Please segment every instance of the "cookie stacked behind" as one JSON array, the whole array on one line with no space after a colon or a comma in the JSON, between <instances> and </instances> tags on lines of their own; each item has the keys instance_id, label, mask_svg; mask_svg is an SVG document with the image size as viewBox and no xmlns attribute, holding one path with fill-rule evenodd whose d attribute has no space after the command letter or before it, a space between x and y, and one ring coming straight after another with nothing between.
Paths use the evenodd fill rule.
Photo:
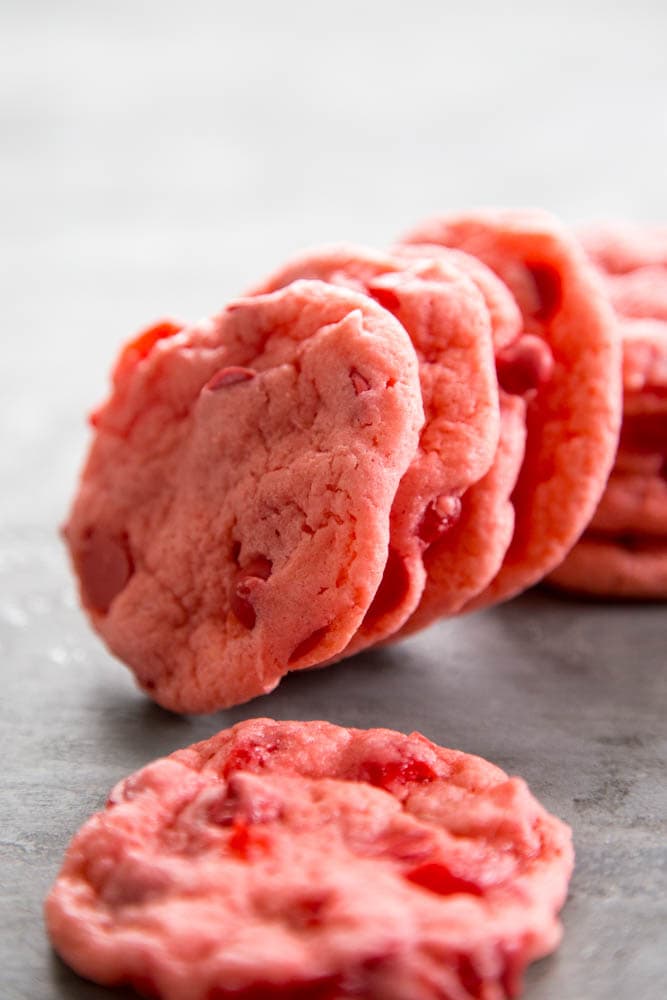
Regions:
<instances>
[{"instance_id":1,"label":"cookie stacked behind","mask_svg":"<svg viewBox=\"0 0 667 1000\"><path fill-rule=\"evenodd\" d=\"M613 461L620 419L620 353L615 319L590 265L576 240L549 214L533 211L490 211L429 220L409 234L406 243L459 248L482 261L498 275L518 303L522 320L518 336L497 341L496 364L501 397L513 406L512 419L504 422L498 461L503 466L517 436L525 434L525 449L511 496L514 530L497 573L485 589L464 604L466 611L508 598L538 581L562 560L593 515ZM502 490L486 489L487 497L476 523L476 537L484 539L485 517L490 527L507 507L507 484ZM441 612L436 582L407 627L422 626Z\"/></svg>"},{"instance_id":2,"label":"cookie stacked behind","mask_svg":"<svg viewBox=\"0 0 667 1000\"><path fill-rule=\"evenodd\" d=\"M582 243L599 270L608 293L619 315L623 349L623 421L615 464L599 506L583 538L548 580L563 589L595 595L646 598L667 598L667 232L605 227L581 232Z\"/></svg>"},{"instance_id":3,"label":"cookie stacked behind","mask_svg":"<svg viewBox=\"0 0 667 1000\"><path fill-rule=\"evenodd\" d=\"M433 554L444 547L447 554L444 569L452 603L448 610L458 610L469 592L478 593L494 573L509 540L504 522L499 518L493 540L473 559L468 558L470 510L476 485L484 478L497 454L499 439L499 395L495 374L492 336L513 320L513 299L487 269L461 254L415 254L399 251L387 255L361 247L345 245L314 249L290 261L253 290L255 294L277 290L300 278L319 279L338 286L360 289L392 313L404 325L417 354L426 420L415 457L401 482L392 508L390 553L381 586L358 632L345 651L346 655L395 635L414 613L433 584ZM509 489L513 486L516 463L509 463ZM502 407L502 421L512 419ZM523 439L518 434L518 451L522 451Z\"/></svg>"},{"instance_id":4,"label":"cookie stacked behind","mask_svg":"<svg viewBox=\"0 0 667 1000\"><path fill-rule=\"evenodd\" d=\"M287 671L321 664L420 628L436 618L508 598L552 570L588 522L600 497L615 450L620 411L619 360L613 315L580 248L549 216L535 213L490 213L428 222L407 243L386 254L346 245L311 252L291 262L213 319L188 328L164 322L127 345L115 369L111 398L93 417L96 435L65 533L87 611L109 648L132 668L142 688L161 704L176 711L211 711L271 690Z\"/></svg>"}]
</instances>

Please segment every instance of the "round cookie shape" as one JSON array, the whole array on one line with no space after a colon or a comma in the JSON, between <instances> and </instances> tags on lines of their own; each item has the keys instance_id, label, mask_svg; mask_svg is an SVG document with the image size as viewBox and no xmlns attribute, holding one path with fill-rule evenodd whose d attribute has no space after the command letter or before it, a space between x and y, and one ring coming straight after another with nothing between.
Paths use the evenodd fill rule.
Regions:
<instances>
[{"instance_id":1,"label":"round cookie shape","mask_svg":"<svg viewBox=\"0 0 667 1000\"><path fill-rule=\"evenodd\" d=\"M409 243L431 243L454 246L482 259L505 282L522 311L525 335L498 356L498 375L501 386L512 394L523 395L526 402L526 452L512 497L515 514L514 534L499 571L489 587L465 607L470 610L511 597L537 581L562 561L593 515L612 464L617 445L621 405L619 339L614 316L591 267L577 241L545 212L500 210L433 219L417 227L405 240ZM536 374L533 391L521 393L522 372Z\"/></svg>"},{"instance_id":2,"label":"round cookie shape","mask_svg":"<svg viewBox=\"0 0 667 1000\"><path fill-rule=\"evenodd\" d=\"M653 317L656 291L667 292L667 271L663 271L658 285L653 286L649 297L641 297L630 305L626 300L613 299L618 310L623 348L623 419L615 464L596 512L583 537L549 577L549 584L580 594L621 598L667 599L667 322ZM648 269L640 258L637 270L631 270L632 260L626 252L623 275L605 276L608 283L629 280ZM618 230L610 254L621 238Z\"/></svg>"},{"instance_id":3,"label":"round cookie shape","mask_svg":"<svg viewBox=\"0 0 667 1000\"><path fill-rule=\"evenodd\" d=\"M258 1000L262 998L337 1000L439 1000L517 996L524 965L556 948L562 932L556 915L565 899L573 858L569 829L539 806L522 781L477 757L435 746L417 733L345 729L322 722L278 722L262 719L246 721L201 743L153 763L117 785L105 808L90 819L73 839L44 909L54 949L80 974L106 985L128 984L160 1000Z\"/></svg>"},{"instance_id":4,"label":"round cookie shape","mask_svg":"<svg viewBox=\"0 0 667 1000\"><path fill-rule=\"evenodd\" d=\"M254 290L264 292L283 287L298 278L317 279L363 291L398 318L411 338L418 359L425 420L418 449L402 480L392 508L390 554L379 591L355 637L345 650L346 655L392 636L415 610L428 583L425 564L453 531L459 538L458 524L466 519L467 491L486 474L495 456L499 435L499 409L492 343L491 308L475 280L460 264L464 254L381 253L349 244L312 249L293 259ZM446 572L453 571L460 546L447 546ZM502 314L498 308L497 326L505 332L511 322L511 311ZM486 271L489 284L500 284L492 273L476 260L468 271ZM482 561L478 565L478 591L486 583ZM454 590L454 575L449 576Z\"/></svg>"},{"instance_id":5,"label":"round cookie shape","mask_svg":"<svg viewBox=\"0 0 667 1000\"><path fill-rule=\"evenodd\" d=\"M513 297L506 286L491 269L478 258L461 250L436 244L414 244L407 243L398 245L391 250L398 259L423 261L434 258L443 260L463 271L474 283L482 294L490 314L493 339L495 350L499 351L513 343L522 334L523 324L521 313Z\"/></svg>"},{"instance_id":6,"label":"round cookie shape","mask_svg":"<svg viewBox=\"0 0 667 1000\"><path fill-rule=\"evenodd\" d=\"M111 398L93 417L96 433L65 533L79 581L83 604L108 647L132 668L142 688L163 706L178 711L203 712L234 704L273 689L286 671L310 666L339 654L358 628L380 584L389 551L389 515L399 483L416 450L423 418L416 354L402 326L374 301L351 291L305 280L275 294L234 301L217 318L155 338L141 334L141 350L126 347L116 368Z\"/></svg>"}]
</instances>

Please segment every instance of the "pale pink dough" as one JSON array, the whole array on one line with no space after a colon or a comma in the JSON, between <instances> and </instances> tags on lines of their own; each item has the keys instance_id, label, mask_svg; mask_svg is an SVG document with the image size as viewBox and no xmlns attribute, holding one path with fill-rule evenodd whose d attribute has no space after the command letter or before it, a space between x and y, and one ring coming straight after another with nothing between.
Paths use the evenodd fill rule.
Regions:
<instances>
[{"instance_id":1,"label":"pale pink dough","mask_svg":"<svg viewBox=\"0 0 667 1000\"><path fill-rule=\"evenodd\" d=\"M499 571L486 590L467 604L469 610L508 598L536 582L561 561L593 515L611 467L618 440L621 403L619 338L614 317L594 272L575 239L548 214L535 211L486 211L455 218L436 218L416 228L406 242L451 245L476 256L495 271L511 290L523 314L524 335L498 355L500 385L511 391L512 364L519 365L522 342L528 341L534 358L541 359L536 346L541 344L552 360L551 371L543 364L543 372L529 392L519 393L526 400L526 451L512 499L515 512L514 534Z\"/></svg>"},{"instance_id":2,"label":"pale pink dough","mask_svg":"<svg viewBox=\"0 0 667 1000\"><path fill-rule=\"evenodd\" d=\"M482 294L490 315L495 350L499 351L513 343L521 334L523 326L522 316L514 298L499 277L478 258L463 251L436 244L407 244L400 244L393 248L392 253L399 258L410 260L422 260L435 257L443 260L463 271L474 283Z\"/></svg>"},{"instance_id":3,"label":"pale pink dough","mask_svg":"<svg viewBox=\"0 0 667 1000\"><path fill-rule=\"evenodd\" d=\"M288 670L301 669L339 654L356 632L378 588L388 556L389 516L399 483L416 452L423 417L416 354L402 326L366 295L305 280L275 294L235 301L217 317L185 329L165 324L144 334L126 348L117 364L111 398L94 416L95 438L65 531L87 611L109 648L132 668L141 686L160 704L177 711L208 712L271 690Z\"/></svg>"},{"instance_id":4,"label":"pale pink dough","mask_svg":"<svg viewBox=\"0 0 667 1000\"><path fill-rule=\"evenodd\" d=\"M554 950L562 936L557 914L565 898L573 860L570 830L537 803L524 783L479 758L437 747L418 734L343 729L323 722L277 722L263 719L246 721L199 744L152 763L115 787L104 810L91 818L73 839L45 907L47 927L55 949L78 973L106 985L130 984L148 996L171 1000L500 1000L519 995L524 965Z\"/></svg>"},{"instance_id":5,"label":"pale pink dough","mask_svg":"<svg viewBox=\"0 0 667 1000\"><path fill-rule=\"evenodd\" d=\"M364 621L344 652L349 654L391 636L405 623L430 585L423 565L431 563L433 549L446 554L441 570L451 581L462 576L455 560L460 557L461 543L442 545L461 520L466 521L467 490L488 472L499 440L499 410L492 341L491 311L482 292L460 264L465 254L384 254L359 247L343 245L310 250L288 263L254 290L265 293L285 286L298 278L316 278L363 291L393 313L409 334L417 354L425 416L419 447L398 489L391 514L390 554L382 583ZM511 298L504 315L497 306L497 326L507 332L513 321ZM488 285L500 284L493 274L476 261L466 271L486 272ZM484 559L476 564L477 591L486 584ZM454 597L462 603L468 595L467 589Z\"/></svg>"}]
</instances>

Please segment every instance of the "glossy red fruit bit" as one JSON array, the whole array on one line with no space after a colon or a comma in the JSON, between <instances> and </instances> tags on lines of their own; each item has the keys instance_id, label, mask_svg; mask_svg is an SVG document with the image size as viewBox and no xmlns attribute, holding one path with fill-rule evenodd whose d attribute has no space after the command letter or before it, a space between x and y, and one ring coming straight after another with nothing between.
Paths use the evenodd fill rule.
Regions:
<instances>
[{"instance_id":1,"label":"glossy red fruit bit","mask_svg":"<svg viewBox=\"0 0 667 1000\"><path fill-rule=\"evenodd\" d=\"M467 879L455 875L443 861L423 863L404 873L404 877L409 881L439 895L450 895L456 893L466 893L476 895L482 895L482 891L479 885Z\"/></svg>"},{"instance_id":2,"label":"glossy red fruit bit","mask_svg":"<svg viewBox=\"0 0 667 1000\"><path fill-rule=\"evenodd\" d=\"M204 387L210 391L216 391L236 385L253 379L257 373L252 369L239 366L230 366L222 369L213 376Z\"/></svg>"},{"instance_id":3,"label":"glossy red fruit bit","mask_svg":"<svg viewBox=\"0 0 667 1000\"><path fill-rule=\"evenodd\" d=\"M538 388L550 380L553 370L553 357L547 344L541 338L525 334L519 341L505 349L498 355L496 365L499 384L503 390L512 395L523 395Z\"/></svg>"},{"instance_id":4,"label":"glossy red fruit bit","mask_svg":"<svg viewBox=\"0 0 667 1000\"><path fill-rule=\"evenodd\" d=\"M429 782L437 778L437 772L426 762L414 757L404 757L406 758L382 761L366 760L360 766L358 780L365 781L377 787L386 788L397 783L404 784L411 782L424 783Z\"/></svg>"},{"instance_id":5,"label":"glossy red fruit bit","mask_svg":"<svg viewBox=\"0 0 667 1000\"><path fill-rule=\"evenodd\" d=\"M125 587L134 572L134 564L128 539L126 534L113 535L100 528L91 528L84 536L78 550L74 556L80 578L83 600L86 607L103 614L107 613L114 599Z\"/></svg>"},{"instance_id":6,"label":"glossy red fruit bit","mask_svg":"<svg viewBox=\"0 0 667 1000\"><path fill-rule=\"evenodd\" d=\"M228 844L230 851L243 860L249 860L270 852L272 842L270 834L265 830L240 818L236 818L233 823L231 835Z\"/></svg>"},{"instance_id":7,"label":"glossy red fruit bit","mask_svg":"<svg viewBox=\"0 0 667 1000\"><path fill-rule=\"evenodd\" d=\"M432 544L456 523L460 517L462 506L460 498L453 496L444 496L438 498L427 506L421 519L417 531L419 538L427 545Z\"/></svg>"},{"instance_id":8,"label":"glossy red fruit bit","mask_svg":"<svg viewBox=\"0 0 667 1000\"><path fill-rule=\"evenodd\" d=\"M184 329L183 325L170 321L162 321L144 330L124 346L119 357L113 372L114 381L125 374L134 367L142 360L147 357L156 343L160 340L174 336Z\"/></svg>"}]
</instances>

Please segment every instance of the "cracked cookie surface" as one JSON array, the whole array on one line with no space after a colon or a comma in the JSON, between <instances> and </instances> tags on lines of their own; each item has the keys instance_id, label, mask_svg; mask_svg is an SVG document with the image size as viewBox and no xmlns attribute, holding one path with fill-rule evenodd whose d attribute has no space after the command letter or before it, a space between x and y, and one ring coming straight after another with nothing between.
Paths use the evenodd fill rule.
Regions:
<instances>
[{"instance_id":1,"label":"cracked cookie surface","mask_svg":"<svg viewBox=\"0 0 667 1000\"><path fill-rule=\"evenodd\" d=\"M346 729L323 722L279 722L255 718L151 764L117 785L105 808L90 819L73 839L46 905L47 927L56 950L79 973L107 985L130 984L146 995L167 1000L306 1000L501 1000L518 994L524 965L557 947L561 931L557 915L565 897L573 859L569 829L535 801L524 783L478 757L438 747L417 733Z\"/></svg>"},{"instance_id":2,"label":"cracked cookie surface","mask_svg":"<svg viewBox=\"0 0 667 1000\"><path fill-rule=\"evenodd\" d=\"M321 279L339 286L357 288L389 310L402 324L412 340L419 363L425 422L415 456L402 479L392 507L390 555L380 588L360 627L345 651L346 655L390 637L403 626L432 585L434 552L443 554L438 565L454 602L464 603L471 589L460 568L467 541L458 525L469 523L468 491L486 475L497 451L500 421L492 336L503 343L511 334L513 321L520 322L518 310L493 273L477 260L457 251L419 254L400 249L389 254L346 244L310 249L284 265L254 290L264 292L280 288L299 278ZM475 593L485 585L488 559L482 555L474 563L466 560Z\"/></svg>"},{"instance_id":3,"label":"cracked cookie surface","mask_svg":"<svg viewBox=\"0 0 667 1000\"><path fill-rule=\"evenodd\" d=\"M337 655L356 632L380 584L389 552L389 516L398 485L416 451L423 415L416 356L405 330L388 312L361 294L306 280L274 294L234 301L217 317L187 328L165 322L143 333L124 349L116 366L111 397L93 416L95 437L65 532L78 578L83 605L110 649L131 667L143 689L164 706L177 711L208 712L272 690L286 671L310 666Z\"/></svg>"}]
</instances>

